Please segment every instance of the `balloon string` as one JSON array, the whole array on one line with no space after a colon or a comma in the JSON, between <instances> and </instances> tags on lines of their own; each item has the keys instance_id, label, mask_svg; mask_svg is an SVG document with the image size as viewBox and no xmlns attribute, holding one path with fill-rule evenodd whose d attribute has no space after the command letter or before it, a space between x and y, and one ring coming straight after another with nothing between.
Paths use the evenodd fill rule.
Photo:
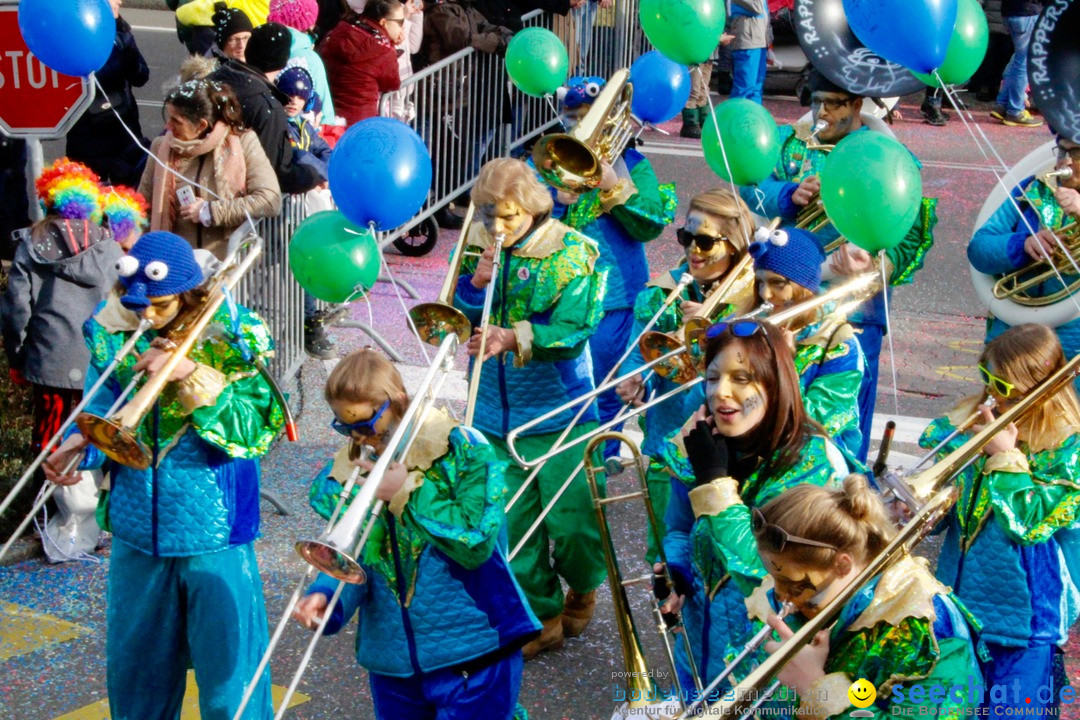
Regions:
<instances>
[{"instance_id":1,"label":"balloon string","mask_svg":"<svg viewBox=\"0 0 1080 720\"><path fill-rule=\"evenodd\" d=\"M734 197L739 198L740 196L736 185L733 181L733 176L726 151L724 140L720 131L716 116L715 107L709 86L705 81L699 64L694 67L693 71L697 73L700 81L704 85L707 102L710 110L709 114L717 135L719 146L721 150L723 162L728 175L728 182ZM740 215L740 228L744 235L745 247L749 247L753 239L753 228L747 228L745 219Z\"/></svg>"},{"instance_id":2,"label":"balloon string","mask_svg":"<svg viewBox=\"0 0 1080 720\"><path fill-rule=\"evenodd\" d=\"M989 167L997 182L1005 192L1008 201L1017 213L1026 230L1034 237L1038 232L1030 223L1013 194L1012 188L1005 184L1004 180L1006 176L1011 183L1014 179L1011 174L1011 169L1007 166L994 145L975 121L973 117L969 117L966 113L967 108L958 97L942 79L937 70L933 70L933 74L985 160L989 163ZM1079 313L1080 302L1047 252L1040 243L1036 243L1036 247L1061 284ZM1051 228L1046 227L1053 237L1056 244L1080 276L1080 268L1058 235ZM992 152L1001 168L1005 169L1005 175L1001 175L987 152L987 148ZM985 143L985 148L976 135L973 125L978 128L978 132Z\"/></svg>"},{"instance_id":3,"label":"balloon string","mask_svg":"<svg viewBox=\"0 0 1080 720\"><path fill-rule=\"evenodd\" d=\"M561 114L552 99L552 95L547 93L544 98L548 106L553 113L556 120L561 120Z\"/></svg>"},{"instance_id":4,"label":"balloon string","mask_svg":"<svg viewBox=\"0 0 1080 720\"><path fill-rule=\"evenodd\" d=\"M884 303L886 328L886 334L888 338L889 346L890 362L892 374L894 405L894 412L898 417L900 414L898 395L898 378L890 316L890 312L888 294L888 280L886 276L886 253L883 248L879 253L879 263L882 281L882 294Z\"/></svg>"},{"instance_id":5,"label":"balloon string","mask_svg":"<svg viewBox=\"0 0 1080 720\"><path fill-rule=\"evenodd\" d=\"M396 297L405 315L408 326L418 343L426 365L431 365L431 359L427 351L427 344L422 339L412 317L409 313L401 293L400 289L394 279L388 262L384 254L380 253L380 258L388 279Z\"/></svg>"},{"instance_id":6,"label":"balloon string","mask_svg":"<svg viewBox=\"0 0 1080 720\"><path fill-rule=\"evenodd\" d=\"M211 189L189 179L163 162L148 148L142 145L142 141L131 129L119 114L114 106L111 106L112 112L128 135L132 138L137 147L141 150L152 160L167 171L191 186L201 189L214 199L221 200L220 196ZM257 225L245 207L240 207L253 231ZM98 80L96 74L91 74L95 85L102 95L107 97L107 93Z\"/></svg>"}]
</instances>

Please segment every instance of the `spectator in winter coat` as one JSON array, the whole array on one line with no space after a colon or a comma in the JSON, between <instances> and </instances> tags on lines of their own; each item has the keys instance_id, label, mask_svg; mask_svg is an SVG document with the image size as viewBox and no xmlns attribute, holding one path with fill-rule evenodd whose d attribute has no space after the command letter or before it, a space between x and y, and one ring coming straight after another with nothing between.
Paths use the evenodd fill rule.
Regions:
<instances>
[{"instance_id":1,"label":"spectator in winter coat","mask_svg":"<svg viewBox=\"0 0 1080 720\"><path fill-rule=\"evenodd\" d=\"M96 96L92 104L68 133L66 148L67 156L88 166L104 180L115 184L136 185L146 162L144 148L149 142L142 134L138 109L131 87L142 87L149 80L149 68L137 46L130 26L119 14L121 0L110 0L116 24L116 34L111 54L103 67L94 74L105 92ZM143 147L125 130L124 125L142 142Z\"/></svg>"},{"instance_id":2,"label":"spectator in winter coat","mask_svg":"<svg viewBox=\"0 0 1080 720\"><path fill-rule=\"evenodd\" d=\"M269 21L279 23L289 28L292 40L289 65L302 65L310 73L314 83L314 91L322 102L322 114L326 121L332 121L335 116L335 111L323 62L314 49L313 34L319 12L318 0L272 0L270 6Z\"/></svg>"},{"instance_id":3,"label":"spectator in winter coat","mask_svg":"<svg viewBox=\"0 0 1080 720\"><path fill-rule=\"evenodd\" d=\"M328 143L318 134L318 128L307 118L317 112L319 99L313 88L312 76L305 67L291 66L280 74L275 85L290 98L284 109L287 116L290 141L296 153L297 161L315 167L323 181L328 180L328 164L332 150Z\"/></svg>"},{"instance_id":4,"label":"spectator in winter coat","mask_svg":"<svg viewBox=\"0 0 1080 720\"><path fill-rule=\"evenodd\" d=\"M221 259L227 254L229 235L249 217L253 219L276 216L280 212L281 200L277 180L255 133L245 128L239 104L229 87L220 82L197 80L179 86L165 98L166 133L154 140L151 149L157 161L148 164L138 190L151 202L151 230L170 231L184 238L195 248L205 248ZM166 171L166 166L180 175ZM304 168L314 177L314 171Z\"/></svg>"},{"instance_id":5,"label":"spectator in winter coat","mask_svg":"<svg viewBox=\"0 0 1080 720\"><path fill-rule=\"evenodd\" d=\"M236 9L242 11L249 22L253 27L267 22L268 0L193 0L182 2L177 8L173 0L167 0L171 8L175 7L178 26L178 33L192 54L209 54L216 39L216 22L214 15L224 8Z\"/></svg>"},{"instance_id":6,"label":"spectator in winter coat","mask_svg":"<svg viewBox=\"0 0 1080 720\"><path fill-rule=\"evenodd\" d=\"M404 42L405 9L399 0L368 0L361 14L347 13L321 44L318 50L325 64L338 114L344 117L347 125L378 115L379 94L399 90L401 82L398 67L398 52L396 48Z\"/></svg>"},{"instance_id":7,"label":"spectator in winter coat","mask_svg":"<svg viewBox=\"0 0 1080 720\"><path fill-rule=\"evenodd\" d=\"M289 99L273 85L273 81L288 62L291 40L288 29L278 23L265 23L254 30L246 51L247 62L229 60L209 76L210 80L221 82L231 87L241 107L243 125L255 132L275 173L282 192L293 194L306 192L321 182L313 169L295 162L293 150L289 142L286 116L283 107Z\"/></svg>"}]
</instances>

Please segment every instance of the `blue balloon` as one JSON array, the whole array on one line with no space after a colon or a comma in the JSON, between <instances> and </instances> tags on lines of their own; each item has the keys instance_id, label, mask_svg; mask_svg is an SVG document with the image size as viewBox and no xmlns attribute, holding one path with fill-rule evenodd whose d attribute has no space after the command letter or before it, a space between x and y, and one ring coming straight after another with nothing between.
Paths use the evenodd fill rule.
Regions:
<instances>
[{"instance_id":1,"label":"blue balloon","mask_svg":"<svg viewBox=\"0 0 1080 720\"><path fill-rule=\"evenodd\" d=\"M21 0L18 7L18 24L23 38L32 54L50 68L62 74L82 77L99 70L110 57L116 35L116 24L108 0Z\"/></svg>"},{"instance_id":2,"label":"blue balloon","mask_svg":"<svg viewBox=\"0 0 1080 720\"><path fill-rule=\"evenodd\" d=\"M691 80L688 68L671 60L655 49L639 57L631 66L631 81L633 85L632 108L635 115L645 122L662 123L676 116L685 106L691 93Z\"/></svg>"},{"instance_id":3,"label":"blue balloon","mask_svg":"<svg viewBox=\"0 0 1080 720\"><path fill-rule=\"evenodd\" d=\"M340 211L354 224L365 227L374 222L376 230L388 230L404 224L421 209L430 190L432 179L432 165L429 153L419 135L406 124L392 118L372 117L357 123L346 131L335 147L329 162L329 182L331 193Z\"/></svg>"},{"instance_id":4,"label":"blue balloon","mask_svg":"<svg viewBox=\"0 0 1080 720\"><path fill-rule=\"evenodd\" d=\"M843 0L843 6L849 26L859 40L870 50L888 60L920 73L931 73L943 64L956 21L958 9L958 0Z\"/></svg>"}]
</instances>

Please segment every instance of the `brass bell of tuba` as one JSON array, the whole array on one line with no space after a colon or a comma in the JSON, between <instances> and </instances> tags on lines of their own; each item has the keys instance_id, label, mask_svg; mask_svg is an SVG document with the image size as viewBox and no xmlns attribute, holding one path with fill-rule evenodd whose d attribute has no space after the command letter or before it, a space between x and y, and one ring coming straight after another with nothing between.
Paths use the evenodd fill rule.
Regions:
<instances>
[{"instance_id":1,"label":"brass bell of tuba","mask_svg":"<svg viewBox=\"0 0 1080 720\"><path fill-rule=\"evenodd\" d=\"M602 175L602 163L612 164L622 153L634 135L633 119L631 111L632 89L629 70L624 68L615 72L580 123L568 133L558 133L542 136L534 146L532 156L535 168L548 184L569 192L581 194L599 186Z\"/></svg>"}]
</instances>

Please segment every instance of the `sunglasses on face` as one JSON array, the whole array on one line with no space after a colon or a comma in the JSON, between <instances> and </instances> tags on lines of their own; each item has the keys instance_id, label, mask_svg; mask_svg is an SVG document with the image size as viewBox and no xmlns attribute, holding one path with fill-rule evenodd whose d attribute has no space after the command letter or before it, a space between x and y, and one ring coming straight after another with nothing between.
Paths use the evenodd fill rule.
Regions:
<instances>
[{"instance_id":1,"label":"sunglasses on face","mask_svg":"<svg viewBox=\"0 0 1080 720\"><path fill-rule=\"evenodd\" d=\"M388 398L374 414L371 418L350 424L342 422L335 417L331 422L331 427L340 434L345 436L349 436L354 432L366 437L371 437L377 434L375 429L375 425L383 414L390 407L390 401Z\"/></svg>"},{"instance_id":2,"label":"sunglasses on face","mask_svg":"<svg viewBox=\"0 0 1080 720\"><path fill-rule=\"evenodd\" d=\"M684 228L677 230L676 235L677 242L684 248L689 248L692 243L700 250L705 253L710 252L715 244L720 243L730 243L729 237L723 236L715 236L700 234L694 234Z\"/></svg>"},{"instance_id":3,"label":"sunglasses on face","mask_svg":"<svg viewBox=\"0 0 1080 720\"><path fill-rule=\"evenodd\" d=\"M803 538L791 534L782 528L768 523L759 509L753 508L751 515L751 526L752 532L759 543L768 552L776 554L782 553L787 544L795 544L830 549L838 552L839 548L833 545Z\"/></svg>"},{"instance_id":4,"label":"sunglasses on face","mask_svg":"<svg viewBox=\"0 0 1080 720\"><path fill-rule=\"evenodd\" d=\"M721 335L730 328L732 334L737 337L742 338L747 338L752 336L758 332L763 331L761 324L752 320L742 320L731 322L718 322L710 326L706 332L706 337L711 340Z\"/></svg>"},{"instance_id":5,"label":"sunglasses on face","mask_svg":"<svg viewBox=\"0 0 1080 720\"><path fill-rule=\"evenodd\" d=\"M1074 162L1080 163L1080 147L1066 148L1060 145L1055 145L1055 156L1058 161L1068 158Z\"/></svg>"},{"instance_id":6,"label":"sunglasses on face","mask_svg":"<svg viewBox=\"0 0 1080 720\"><path fill-rule=\"evenodd\" d=\"M810 106L815 110L824 107L827 111L834 112L850 104L854 100L851 98L838 99L828 98L812 98Z\"/></svg>"},{"instance_id":7,"label":"sunglasses on face","mask_svg":"<svg viewBox=\"0 0 1080 720\"><path fill-rule=\"evenodd\" d=\"M1015 388L1015 385L993 374L983 365L979 363L978 367L979 373L983 383L1001 397L1008 398Z\"/></svg>"}]
</instances>

